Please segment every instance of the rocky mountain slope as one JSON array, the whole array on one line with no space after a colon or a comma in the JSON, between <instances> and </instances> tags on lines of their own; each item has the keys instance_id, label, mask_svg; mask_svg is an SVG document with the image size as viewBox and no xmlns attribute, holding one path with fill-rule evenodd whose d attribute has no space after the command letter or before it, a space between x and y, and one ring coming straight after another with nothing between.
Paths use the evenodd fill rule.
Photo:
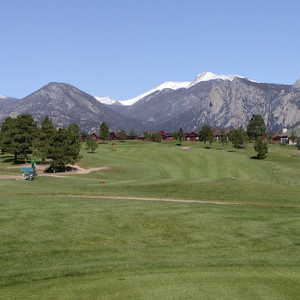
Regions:
<instances>
[{"instance_id":1,"label":"rocky mountain slope","mask_svg":"<svg viewBox=\"0 0 300 300\"><path fill-rule=\"evenodd\" d=\"M8 97L0 96L0 121L8 115L14 110L16 103L20 100L15 98L9 97Z\"/></svg>"},{"instance_id":2,"label":"rocky mountain slope","mask_svg":"<svg viewBox=\"0 0 300 300\"><path fill-rule=\"evenodd\" d=\"M285 127L292 128L300 125L300 79L293 85L259 83L238 75L219 75L207 72L199 74L192 82L167 82L145 93L130 100L132 104L122 105L117 101L106 98L98 99L68 84L62 83L50 83L32 94L22 99L16 99L0 98L0 123L7 115L14 116L23 113L31 113L38 121L48 114L57 126L66 126L71 123L78 123L84 130L89 131L99 127L100 122L104 121L108 123L112 130L121 129L129 130L133 129L140 132L147 130L161 130L174 131L181 127L187 131L196 130L206 123L214 127L225 128L245 126L253 114L262 114L269 130L276 131Z\"/></svg>"},{"instance_id":3,"label":"rocky mountain slope","mask_svg":"<svg viewBox=\"0 0 300 300\"><path fill-rule=\"evenodd\" d=\"M48 115L58 127L64 127L72 123L76 123L80 125L82 129L87 131L98 128L101 122L105 121L110 125L111 129L123 129L127 130L136 129L142 130L141 122L133 120L114 111L112 109L96 100L94 97L68 84L62 83L52 82L43 87L30 95L22 99L8 103L7 102L0 107L0 121L4 119L7 115L14 116L25 113L32 114L38 121Z\"/></svg>"},{"instance_id":4,"label":"rocky mountain slope","mask_svg":"<svg viewBox=\"0 0 300 300\"><path fill-rule=\"evenodd\" d=\"M124 115L134 118L138 120L147 122L147 127L153 129L174 130L181 127L187 130L197 130L202 124L207 123L215 127L234 127L245 126L253 114L260 114L264 117L269 130L278 130L284 127L292 127L300 124L300 89L297 85L284 85L259 83L240 77L235 77L230 80L226 79L214 79L205 81L201 81L187 88L183 88L175 90L165 89L161 91L157 91L147 96L123 111ZM117 110L122 113L121 109Z\"/></svg>"}]
</instances>

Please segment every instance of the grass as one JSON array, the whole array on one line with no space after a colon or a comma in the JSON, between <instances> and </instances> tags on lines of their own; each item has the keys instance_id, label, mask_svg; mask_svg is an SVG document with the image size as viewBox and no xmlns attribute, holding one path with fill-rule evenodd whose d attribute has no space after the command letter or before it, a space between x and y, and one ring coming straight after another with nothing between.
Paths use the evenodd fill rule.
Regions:
<instances>
[{"instance_id":1,"label":"grass","mask_svg":"<svg viewBox=\"0 0 300 300\"><path fill-rule=\"evenodd\" d=\"M96 154L84 153L80 166L87 167L110 165L112 170L60 178L40 177L33 182L9 180L0 180L0 299L184 299L299 299L300 289L300 218L300 178L299 174L300 158L297 151L290 147L272 146L267 161L250 160L253 153L251 148L230 153L231 147L221 150L219 145L214 145L212 149L205 149L198 143L186 143L193 148L184 151L170 143L161 144L129 142L116 145L101 145ZM168 203L119 200L89 199L83 195L107 195L146 196L185 199L232 201L245 203L241 206L222 206L192 203ZM0 158L0 173L4 174L11 163ZM79 194L81 198L69 198L66 194ZM262 202L269 206L263 207L252 205ZM107 184L98 184L104 180Z\"/></svg>"}]
</instances>

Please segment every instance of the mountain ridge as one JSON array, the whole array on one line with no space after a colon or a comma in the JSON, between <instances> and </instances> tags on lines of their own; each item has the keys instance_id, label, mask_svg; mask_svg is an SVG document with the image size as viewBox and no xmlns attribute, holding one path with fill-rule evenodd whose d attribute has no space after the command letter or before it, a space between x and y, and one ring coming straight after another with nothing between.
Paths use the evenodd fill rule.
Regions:
<instances>
[{"instance_id":1,"label":"mountain ridge","mask_svg":"<svg viewBox=\"0 0 300 300\"><path fill-rule=\"evenodd\" d=\"M235 78L242 78L246 79L246 77L240 75L226 74L218 74L210 72L202 72L197 75L194 80L190 81L166 81L155 87L133 98L125 100L114 100L108 97L94 97L101 102L101 98L104 104L110 104L108 105L116 104L117 102L127 106L133 105L143 98L157 91L160 91L164 89L169 89L176 90L182 88L189 88L196 84L200 82L214 80L228 80L232 81ZM109 101L106 99L109 98Z\"/></svg>"},{"instance_id":2,"label":"mountain ridge","mask_svg":"<svg viewBox=\"0 0 300 300\"><path fill-rule=\"evenodd\" d=\"M215 127L227 128L245 126L253 114L262 114L270 131L280 130L285 127L292 128L300 125L300 81L298 80L292 85L285 84L259 83L238 75L218 75L206 72L198 76L198 82L180 84L172 82L160 85L160 89L155 89L131 105L111 104L104 104L93 96L69 84L57 82L51 82L24 98L12 100L0 99L0 122L7 116L15 116L22 113L31 113L38 121L47 115L53 120L56 126L63 127L71 123L78 123L86 131L95 131L103 121L107 122L112 130L135 130L141 132L145 130L163 130L174 131L181 127L185 130L196 130L205 123ZM109 103L113 102L110 98L106 98Z\"/></svg>"},{"instance_id":3,"label":"mountain ridge","mask_svg":"<svg viewBox=\"0 0 300 300\"><path fill-rule=\"evenodd\" d=\"M106 105L102 104L92 96L67 83L55 82L50 82L36 91L10 105L10 107L6 109L4 114L0 114L0 120L9 115L13 117L17 115L26 113L31 114L39 121L46 116L50 117L57 127L65 127L72 123L77 123L81 126L83 130L89 131L98 129L101 122L106 122L110 125L112 129L118 129L120 128L128 130L136 128L141 128L140 122L124 116L112 110Z\"/></svg>"}]
</instances>

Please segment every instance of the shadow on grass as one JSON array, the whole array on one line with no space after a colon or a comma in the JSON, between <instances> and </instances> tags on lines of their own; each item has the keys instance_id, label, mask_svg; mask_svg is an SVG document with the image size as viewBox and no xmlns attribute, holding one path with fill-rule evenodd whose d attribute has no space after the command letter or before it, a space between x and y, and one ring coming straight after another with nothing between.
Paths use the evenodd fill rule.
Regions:
<instances>
[{"instance_id":1,"label":"shadow on grass","mask_svg":"<svg viewBox=\"0 0 300 300\"><path fill-rule=\"evenodd\" d=\"M256 154L255 156L251 156L250 159L259 160L263 160L267 158L268 157L263 158L259 158Z\"/></svg>"},{"instance_id":2,"label":"shadow on grass","mask_svg":"<svg viewBox=\"0 0 300 300\"><path fill-rule=\"evenodd\" d=\"M24 160L19 160L15 162L14 159L15 158L9 157L7 158L6 158L2 161L6 163L11 163L15 165L23 164L27 162Z\"/></svg>"},{"instance_id":3,"label":"shadow on grass","mask_svg":"<svg viewBox=\"0 0 300 300\"><path fill-rule=\"evenodd\" d=\"M57 168L55 171L54 169L50 167L46 169L45 169L44 173L64 173L68 172L75 171L78 169L70 166L66 166L64 167Z\"/></svg>"}]
</instances>

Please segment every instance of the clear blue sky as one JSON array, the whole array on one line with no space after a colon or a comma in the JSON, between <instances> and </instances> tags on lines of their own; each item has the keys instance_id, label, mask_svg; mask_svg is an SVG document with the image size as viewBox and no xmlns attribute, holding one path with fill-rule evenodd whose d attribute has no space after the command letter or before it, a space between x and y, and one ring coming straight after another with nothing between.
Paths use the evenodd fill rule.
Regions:
<instances>
[{"instance_id":1,"label":"clear blue sky","mask_svg":"<svg viewBox=\"0 0 300 300\"><path fill-rule=\"evenodd\" d=\"M253 0L249 1L235 0L172 0L48 0L2 0L0 4L0 94L19 97L27 95L50 81L60 81L70 83L94 95L126 99L141 93L167 80L189 81L198 73L205 71L220 73L237 73L259 81L285 83L291 83L300 77L300 0Z\"/></svg>"}]
</instances>

